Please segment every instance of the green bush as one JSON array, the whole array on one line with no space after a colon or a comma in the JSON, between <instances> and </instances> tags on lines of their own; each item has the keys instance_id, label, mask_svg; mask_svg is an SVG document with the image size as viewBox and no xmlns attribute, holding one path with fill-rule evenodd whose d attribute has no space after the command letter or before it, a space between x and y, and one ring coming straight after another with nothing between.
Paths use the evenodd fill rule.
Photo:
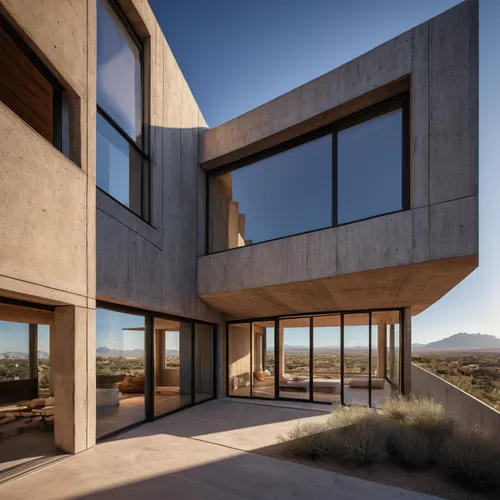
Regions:
<instances>
[{"instance_id":1,"label":"green bush","mask_svg":"<svg viewBox=\"0 0 500 500\"><path fill-rule=\"evenodd\" d=\"M462 429L456 432L453 437L448 440L444 447L441 463L443 468L456 480L471 488L486 491L491 491L500 488L500 445L497 440L479 428L475 427L468 429Z\"/></svg>"},{"instance_id":2,"label":"green bush","mask_svg":"<svg viewBox=\"0 0 500 500\"><path fill-rule=\"evenodd\" d=\"M344 406L336 407L330 415L327 421L327 426L332 429L339 429L343 427L349 426L365 420L370 419L376 416L376 412L372 409L366 407L353 405L349 407Z\"/></svg>"}]
</instances>

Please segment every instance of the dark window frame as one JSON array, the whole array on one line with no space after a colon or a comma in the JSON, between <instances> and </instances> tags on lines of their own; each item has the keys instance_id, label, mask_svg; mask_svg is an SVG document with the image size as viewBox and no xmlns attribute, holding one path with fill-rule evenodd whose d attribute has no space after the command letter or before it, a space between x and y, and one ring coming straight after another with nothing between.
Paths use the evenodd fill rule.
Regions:
<instances>
[{"instance_id":1,"label":"dark window frame","mask_svg":"<svg viewBox=\"0 0 500 500\"><path fill-rule=\"evenodd\" d=\"M206 209L205 254L210 255L239 249L323 230L338 227L397 213L410 209L411 186L410 175L410 93L406 91L388 99L313 131L282 143L268 149L215 169L207 173L206 191ZM210 178L226 173L231 172L320 138L330 134L332 138L332 160L331 164L332 172L332 224L324 227L301 232L257 242L241 247L236 247L210 252ZM338 224L338 144L337 137L339 132L397 110L402 110L402 166L401 209L356 220Z\"/></svg>"},{"instance_id":2,"label":"dark window frame","mask_svg":"<svg viewBox=\"0 0 500 500\"><path fill-rule=\"evenodd\" d=\"M146 115L146 99L145 84L146 80L145 75L146 68L145 59L145 48L142 40L136 32L120 7L115 0L96 0L108 4L132 40L139 50L139 59L141 71L141 132L142 146L139 146L135 140L127 134L124 130L106 111L103 107L96 103L96 112L131 146L141 156L141 213L138 213L131 208L119 201L109 193L97 185L96 188L117 203L151 226L151 179L150 136L147 132Z\"/></svg>"},{"instance_id":3,"label":"dark window frame","mask_svg":"<svg viewBox=\"0 0 500 500\"><path fill-rule=\"evenodd\" d=\"M66 90L49 68L29 45L7 17L0 12L0 26L6 33L32 65L37 72L52 86L53 98L52 110L53 124L53 136L51 144L69 159L70 154L69 151L69 130L65 130L63 125L69 118L62 116L66 112L63 106L63 102L67 102ZM24 122L29 126L38 133L39 132L28 123Z\"/></svg>"},{"instance_id":4,"label":"dark window frame","mask_svg":"<svg viewBox=\"0 0 500 500\"><path fill-rule=\"evenodd\" d=\"M100 442L137 427L145 423L154 421L190 407L199 405L216 399L218 386L217 381L218 359L217 360L218 347L217 324L211 322L189 318L127 306L96 300L96 308L128 314L143 316L145 320L144 342L145 370L145 396L144 419L119 429L111 431L97 438L97 442ZM211 398L196 402L194 391L191 395L191 402L173 410L155 416L154 411L154 318L183 322L191 325L191 374L191 388L195 389L194 382L196 373L194 353L195 345L195 324L211 325L213 338L212 366L213 372L213 393Z\"/></svg>"},{"instance_id":5,"label":"dark window frame","mask_svg":"<svg viewBox=\"0 0 500 500\"><path fill-rule=\"evenodd\" d=\"M309 389L309 398L292 398L280 396L279 385L279 351L280 347L279 340L279 329L280 321L293 318L304 318L309 319L309 338L311 339L314 318L320 316L331 316L336 315L340 316L340 405L345 406L351 406L345 403L344 386L345 375L344 371L345 359L345 328L344 319L346 315L368 314L368 354L369 366L368 407L372 408L372 377L371 372L372 340L372 314L379 312L399 312L399 328L400 350L399 354L400 364L398 378L400 383L399 390L402 394L407 394L407 389L403 384L404 378L404 358L405 354L403 341L404 337L404 308L397 307L393 308L384 308L342 311L325 311L309 313L300 313L288 315L241 319L226 321L225 326L225 375L226 381L225 388L227 397L237 399L253 399L267 401L271 400L301 402L312 402L316 404L330 405L334 404L326 401L315 400L313 392L314 385L312 371L310 372ZM275 363L274 398L265 398L252 395L252 390L249 396L230 395L229 362L229 326L233 324L250 324L250 354L252 350L253 323L260 322L274 322L274 336L275 340L274 349ZM309 347L309 368L311 371L314 346L312 342ZM251 370L250 376L252 389L253 376Z\"/></svg>"}]
</instances>

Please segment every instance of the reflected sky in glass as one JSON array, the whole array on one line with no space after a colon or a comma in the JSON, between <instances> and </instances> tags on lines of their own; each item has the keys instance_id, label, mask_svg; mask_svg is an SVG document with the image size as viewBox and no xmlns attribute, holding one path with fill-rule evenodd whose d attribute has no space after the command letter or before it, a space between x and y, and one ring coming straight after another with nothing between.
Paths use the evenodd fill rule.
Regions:
<instances>
[{"instance_id":1,"label":"reflected sky in glass","mask_svg":"<svg viewBox=\"0 0 500 500\"><path fill-rule=\"evenodd\" d=\"M141 137L142 120L141 99L141 74L140 51L112 10L104 0L97 0L97 102L120 126L132 139L139 142Z\"/></svg>"},{"instance_id":2,"label":"reflected sky in glass","mask_svg":"<svg viewBox=\"0 0 500 500\"><path fill-rule=\"evenodd\" d=\"M398 110L381 116L345 130L338 133L338 223L342 224L402 209L402 111Z\"/></svg>"},{"instance_id":3,"label":"reflected sky in glass","mask_svg":"<svg viewBox=\"0 0 500 500\"><path fill-rule=\"evenodd\" d=\"M112 349L121 350L144 349L144 330L129 330L133 328L145 328L145 318L141 316L129 314L103 309L96 309L96 348L105 347Z\"/></svg>"},{"instance_id":4,"label":"reflected sky in glass","mask_svg":"<svg viewBox=\"0 0 500 500\"><path fill-rule=\"evenodd\" d=\"M246 216L245 239L255 243L330 226L332 222L331 175L331 136L325 136L239 169L232 172L232 180L233 200L239 203L239 213Z\"/></svg>"}]
</instances>

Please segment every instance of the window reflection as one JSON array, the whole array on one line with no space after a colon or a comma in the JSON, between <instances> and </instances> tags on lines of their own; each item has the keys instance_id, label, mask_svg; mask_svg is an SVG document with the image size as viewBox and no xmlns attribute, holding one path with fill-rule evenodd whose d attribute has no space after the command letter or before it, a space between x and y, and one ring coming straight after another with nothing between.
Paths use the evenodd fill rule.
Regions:
<instances>
[{"instance_id":1,"label":"window reflection","mask_svg":"<svg viewBox=\"0 0 500 500\"><path fill-rule=\"evenodd\" d=\"M338 133L338 224L342 224L400 210L403 208L402 201L402 111L398 110L378 117L342 131Z\"/></svg>"},{"instance_id":2,"label":"window reflection","mask_svg":"<svg viewBox=\"0 0 500 500\"><path fill-rule=\"evenodd\" d=\"M132 139L140 144L141 138L142 117L141 102L141 73L140 50L131 38L123 24L106 0L98 0L97 6L97 102Z\"/></svg>"},{"instance_id":3,"label":"window reflection","mask_svg":"<svg viewBox=\"0 0 500 500\"><path fill-rule=\"evenodd\" d=\"M332 203L331 136L328 135L275 155L234 171L210 178L210 251L219 251L327 227L332 224Z\"/></svg>"}]
</instances>

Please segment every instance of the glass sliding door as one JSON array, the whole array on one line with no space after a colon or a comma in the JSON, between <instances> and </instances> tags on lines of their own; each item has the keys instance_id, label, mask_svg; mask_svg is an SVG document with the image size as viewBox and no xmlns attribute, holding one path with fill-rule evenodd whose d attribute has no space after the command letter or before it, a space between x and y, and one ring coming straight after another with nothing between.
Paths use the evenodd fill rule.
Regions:
<instances>
[{"instance_id":1,"label":"glass sliding door","mask_svg":"<svg viewBox=\"0 0 500 500\"><path fill-rule=\"evenodd\" d=\"M154 415L158 416L189 405L192 401L192 323L181 321L159 318L154 318L154 325Z\"/></svg>"},{"instance_id":2,"label":"glass sliding door","mask_svg":"<svg viewBox=\"0 0 500 500\"><path fill-rule=\"evenodd\" d=\"M370 340L369 329L369 313L359 313L357 314L344 314L344 340L343 344L344 348L344 403L348 405L355 405L370 406L370 365L369 344Z\"/></svg>"},{"instance_id":3,"label":"glass sliding door","mask_svg":"<svg viewBox=\"0 0 500 500\"><path fill-rule=\"evenodd\" d=\"M274 349L275 344L274 340L275 332L275 325L274 321L269 321L265 322L256 322L252 323L253 346L252 360L253 368L252 396L260 398L275 398L275 372Z\"/></svg>"},{"instance_id":4,"label":"glass sliding door","mask_svg":"<svg viewBox=\"0 0 500 500\"><path fill-rule=\"evenodd\" d=\"M96 315L96 434L98 438L144 420L145 416L145 317L140 315L124 313L101 308L97 308Z\"/></svg>"},{"instance_id":5,"label":"glass sliding door","mask_svg":"<svg viewBox=\"0 0 500 500\"><path fill-rule=\"evenodd\" d=\"M341 334L340 323L340 315L330 315L328 316L317 316L313 318L313 400L317 402L336 402L340 403L341 383L340 360L340 338Z\"/></svg>"},{"instance_id":6,"label":"glass sliding door","mask_svg":"<svg viewBox=\"0 0 500 500\"><path fill-rule=\"evenodd\" d=\"M291 399L310 399L310 366L311 362L310 339L310 317L303 318L293 318L279 320L279 394L280 398Z\"/></svg>"},{"instance_id":7,"label":"glass sliding door","mask_svg":"<svg viewBox=\"0 0 500 500\"><path fill-rule=\"evenodd\" d=\"M241 323L239 324L229 324L227 332L227 351L228 373L228 394L232 396L240 396L247 397L251 396L251 347L252 343L251 338L251 323Z\"/></svg>"},{"instance_id":8,"label":"glass sliding door","mask_svg":"<svg viewBox=\"0 0 500 500\"><path fill-rule=\"evenodd\" d=\"M194 363L195 389L195 403L208 400L214 398L214 327L211 325L195 323L195 341L194 352L195 356Z\"/></svg>"}]
</instances>

